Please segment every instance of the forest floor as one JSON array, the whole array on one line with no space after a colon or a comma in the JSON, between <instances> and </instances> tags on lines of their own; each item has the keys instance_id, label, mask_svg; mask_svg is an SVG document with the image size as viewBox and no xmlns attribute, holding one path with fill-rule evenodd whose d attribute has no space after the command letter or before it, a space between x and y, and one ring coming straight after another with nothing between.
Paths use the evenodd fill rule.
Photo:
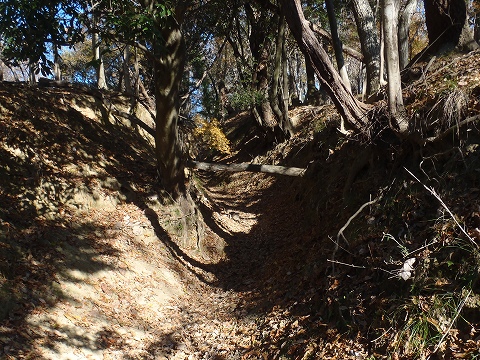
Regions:
<instances>
[{"instance_id":1,"label":"forest floor","mask_svg":"<svg viewBox=\"0 0 480 360\"><path fill-rule=\"evenodd\" d=\"M205 224L205 237L198 242L185 228L192 214L182 214L179 208L159 195L151 138L138 127L134 130L123 114L129 111L124 99L114 94L100 97L76 88L33 88L25 85L3 83L0 92L0 359L356 359L475 358L480 356L480 294L478 242L480 235L480 138L473 122L458 134L461 141L426 149L422 153L391 161L395 148L376 149L338 136L332 106L304 107L292 110L298 133L290 140L267 150L246 121L241 115L227 122L233 143L241 133L243 146L222 162L248 161L309 168L305 178L276 177L253 173L193 174L196 204ZM448 101L448 89L466 89L464 118L480 113L480 81L478 56L440 60L429 71L438 78L420 91L405 92L409 108L428 116L440 101ZM426 189L402 168L409 168L438 193L469 234L464 236L448 212Z\"/></svg>"}]
</instances>

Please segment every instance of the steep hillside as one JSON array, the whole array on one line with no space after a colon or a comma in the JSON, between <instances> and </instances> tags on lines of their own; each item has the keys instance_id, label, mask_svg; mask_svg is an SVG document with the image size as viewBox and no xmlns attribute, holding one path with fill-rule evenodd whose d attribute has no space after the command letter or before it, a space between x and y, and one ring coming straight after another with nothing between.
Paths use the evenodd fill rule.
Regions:
<instances>
[{"instance_id":1,"label":"steep hillside","mask_svg":"<svg viewBox=\"0 0 480 360\"><path fill-rule=\"evenodd\" d=\"M0 83L0 359L361 359L474 358L480 356L480 257L479 253L480 225L480 138L477 127L480 110L480 55L475 53L466 56L436 59L429 66L425 75L406 86L405 99L419 136L429 139L421 147L417 140L407 145L387 136L370 142L338 134L338 116L331 105L298 107L290 112L297 128L294 138L268 149L244 113L222 124L234 147L232 154L220 159L226 162L248 161L309 168L304 178L274 177L265 174L192 172L190 179L193 194L204 223L204 236L192 239L186 229L191 214L182 214L176 204L162 196L156 175L152 140L142 124L152 125L147 109L112 93L100 93L78 88L37 88L19 84Z\"/></svg>"}]
</instances>

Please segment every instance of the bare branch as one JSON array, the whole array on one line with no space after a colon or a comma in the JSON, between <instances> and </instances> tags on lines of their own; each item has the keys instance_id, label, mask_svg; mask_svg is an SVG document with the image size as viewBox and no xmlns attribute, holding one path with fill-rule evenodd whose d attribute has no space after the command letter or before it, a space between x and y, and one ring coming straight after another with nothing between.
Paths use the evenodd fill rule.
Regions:
<instances>
[{"instance_id":1,"label":"bare branch","mask_svg":"<svg viewBox=\"0 0 480 360\"><path fill-rule=\"evenodd\" d=\"M451 211L436 192L433 188L429 187L424 184L410 171L406 168L404 167L405 170L419 183L438 200L442 206L449 214L458 227L470 241L476 248L479 248L479 246L467 232L464 226L461 225Z\"/></svg>"},{"instance_id":2,"label":"bare branch","mask_svg":"<svg viewBox=\"0 0 480 360\"><path fill-rule=\"evenodd\" d=\"M310 28L316 33L326 40L331 44L333 40L332 39L332 35L328 32L314 23L310 22ZM364 62L364 58L362 54L358 51L350 47L343 45L342 49L345 53L362 62Z\"/></svg>"}]
</instances>

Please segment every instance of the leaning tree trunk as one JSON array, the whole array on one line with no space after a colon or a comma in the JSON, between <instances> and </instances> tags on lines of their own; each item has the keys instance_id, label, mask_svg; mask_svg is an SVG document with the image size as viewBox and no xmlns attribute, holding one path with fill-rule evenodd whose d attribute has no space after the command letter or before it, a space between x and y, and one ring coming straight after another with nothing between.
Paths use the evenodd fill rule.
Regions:
<instances>
[{"instance_id":1,"label":"leaning tree trunk","mask_svg":"<svg viewBox=\"0 0 480 360\"><path fill-rule=\"evenodd\" d=\"M468 51L474 50L479 48L479 44L474 39L473 32L468 23L467 8L465 0L424 0L425 13L425 17L429 40L428 53L435 53L444 49L447 50L456 47Z\"/></svg>"},{"instance_id":2,"label":"leaning tree trunk","mask_svg":"<svg viewBox=\"0 0 480 360\"><path fill-rule=\"evenodd\" d=\"M357 100L347 88L334 68L327 54L310 28L309 23L304 16L300 0L281 0L282 8L284 12L291 31L306 58L310 61L316 72L322 87L332 99L336 107L348 126L352 127L354 130L363 132L368 130L371 121L365 116L368 109L367 105Z\"/></svg>"},{"instance_id":3,"label":"leaning tree trunk","mask_svg":"<svg viewBox=\"0 0 480 360\"><path fill-rule=\"evenodd\" d=\"M401 134L405 134L408 130L408 123L406 117L401 86L400 72L398 50L398 20L400 0L383 0L383 27L385 39L385 48L387 69L388 89L388 96L389 108L392 120L391 127Z\"/></svg>"},{"instance_id":4,"label":"leaning tree trunk","mask_svg":"<svg viewBox=\"0 0 480 360\"><path fill-rule=\"evenodd\" d=\"M156 116L155 120L156 126L155 134L156 154L158 168L164 188L176 199L185 194L185 180L184 165L182 159L177 127L179 107L179 88L183 74L185 59L185 42L179 25L172 17L169 21L169 26L165 26L162 32L163 44L156 44L158 47L156 53L158 57L154 63L155 96L156 106Z\"/></svg>"},{"instance_id":5,"label":"leaning tree trunk","mask_svg":"<svg viewBox=\"0 0 480 360\"><path fill-rule=\"evenodd\" d=\"M366 67L367 83L366 94L369 96L377 92L380 87L380 46L378 30L377 29L374 14L368 0L353 0L352 2L354 15L360 40L360 44Z\"/></svg>"}]
</instances>

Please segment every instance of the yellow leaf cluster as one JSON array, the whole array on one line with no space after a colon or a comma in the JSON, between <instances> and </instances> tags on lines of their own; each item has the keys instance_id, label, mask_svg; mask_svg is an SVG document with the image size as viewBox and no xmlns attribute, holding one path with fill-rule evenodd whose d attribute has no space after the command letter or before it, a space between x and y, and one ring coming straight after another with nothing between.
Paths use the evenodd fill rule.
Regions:
<instances>
[{"instance_id":1,"label":"yellow leaf cluster","mask_svg":"<svg viewBox=\"0 0 480 360\"><path fill-rule=\"evenodd\" d=\"M221 128L219 123L217 119L213 118L209 120L204 118L200 115L196 115L194 119L196 126L194 132L194 136L200 140L209 150L214 150L218 151L223 154L231 154L230 142Z\"/></svg>"}]
</instances>

